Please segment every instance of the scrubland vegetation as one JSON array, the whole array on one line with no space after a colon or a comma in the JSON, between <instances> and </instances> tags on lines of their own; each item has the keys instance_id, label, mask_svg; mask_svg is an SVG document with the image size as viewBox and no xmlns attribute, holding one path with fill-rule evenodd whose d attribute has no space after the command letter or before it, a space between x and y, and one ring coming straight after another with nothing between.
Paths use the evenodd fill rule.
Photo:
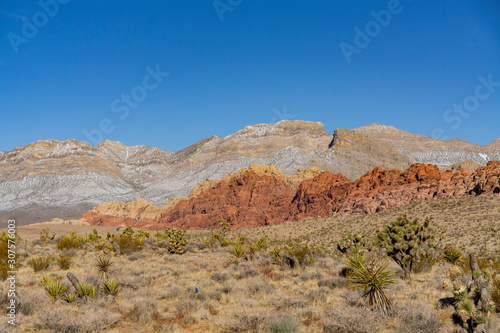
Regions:
<instances>
[{"instance_id":1,"label":"scrubland vegetation","mask_svg":"<svg viewBox=\"0 0 500 333\"><path fill-rule=\"evenodd\" d=\"M465 203L470 206L459 215L466 219L469 211L480 210L493 219L484 224L474 220L458 229L457 215L448 215L458 202L440 201L441 208L432 208L431 203L412 205L368 216L355 216L296 222L275 226L230 230L230 225L220 219L218 230L192 231L169 229L159 232L127 228L106 235L98 229L87 235L76 232L58 236L44 228L35 239L18 239L17 323L19 332L322 332L478 332L484 328L485 332L500 332L500 264L498 254L498 206L487 198ZM0 302L6 306L8 284L5 280L5 264L1 262ZM475 244L473 237L484 230L490 234L486 248ZM0 331L14 331L8 324L6 315L0 318ZM1 251L6 251L2 235ZM462 232L468 236L453 237Z\"/></svg>"}]
</instances>

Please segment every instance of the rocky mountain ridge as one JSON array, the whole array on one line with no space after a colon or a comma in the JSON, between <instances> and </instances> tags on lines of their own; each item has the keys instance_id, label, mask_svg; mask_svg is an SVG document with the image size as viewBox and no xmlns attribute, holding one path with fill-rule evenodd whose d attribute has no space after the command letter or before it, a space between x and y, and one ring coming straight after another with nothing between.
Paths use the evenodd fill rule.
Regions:
<instances>
[{"instance_id":1,"label":"rocky mountain ridge","mask_svg":"<svg viewBox=\"0 0 500 333\"><path fill-rule=\"evenodd\" d=\"M142 197L160 207L173 197L187 197L194 186L207 179L221 179L253 164L275 165L287 176L315 166L320 169L342 174L353 180L377 166L387 169L405 169L415 162L420 162L419 157L437 164L461 162L459 153L441 160L443 148L414 153L404 147L402 138L393 145L383 130L374 131L373 125L354 130L336 129L332 135L326 132L323 124L304 121L281 121L274 124L264 124L249 126L227 137L214 136L202 140L178 152L170 152L158 148L141 145L128 147L118 142L104 141L95 147L75 140L43 140L5 152L0 152L0 218L18 218L24 223L40 222L55 217L76 218L84 212L101 203L111 201L129 202ZM486 154L489 160L498 155L498 140L482 152L468 151L461 155ZM480 164L485 164L484 158Z\"/></svg>"},{"instance_id":2,"label":"rocky mountain ridge","mask_svg":"<svg viewBox=\"0 0 500 333\"><path fill-rule=\"evenodd\" d=\"M242 170L236 174L205 187L194 196L182 199L173 204L160 207L141 199L127 204L122 204L114 202L101 204L82 216L83 220L92 225L118 226L125 225L156 230L172 227L179 227L187 229L218 228L217 220L221 218L230 223L233 228L269 225L313 217L326 217L334 215L368 214L417 201L446 198L453 198L483 195L500 196L500 161L489 161L486 167L481 167L472 173L462 170L454 172L449 170L442 173L436 165L416 163L405 170L384 170L379 167L373 169L354 182L342 175L324 171L310 178L303 179L297 188L273 166L256 166Z\"/></svg>"}]
</instances>

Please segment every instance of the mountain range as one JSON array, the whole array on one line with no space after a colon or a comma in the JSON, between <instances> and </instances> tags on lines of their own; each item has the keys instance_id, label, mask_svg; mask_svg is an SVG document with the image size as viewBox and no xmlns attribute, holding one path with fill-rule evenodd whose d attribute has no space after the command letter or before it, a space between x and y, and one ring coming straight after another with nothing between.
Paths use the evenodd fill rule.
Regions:
<instances>
[{"instance_id":1,"label":"mountain range","mask_svg":"<svg viewBox=\"0 0 500 333\"><path fill-rule=\"evenodd\" d=\"M253 164L276 166L286 178L313 167L336 174L341 173L346 179L355 180L376 167L405 170L415 163L431 163L443 168L454 168L453 164L466 162L470 172L492 160L500 160L500 139L483 146L468 143L457 138L445 141L402 131L390 126L374 124L354 129L336 129L332 135L325 131L324 125L318 122L294 121L287 120L272 124L261 124L246 127L235 133L224 137L214 136L202 140L180 151L172 152L149 146L125 146L119 142L104 141L95 147L72 139L64 141L43 140L5 152L0 152L0 218L15 218L22 224L45 221L56 217L67 219L77 218L96 205L109 201L128 202L141 198L161 206L173 197L187 197L196 185L208 179L221 179Z\"/></svg>"}]
</instances>

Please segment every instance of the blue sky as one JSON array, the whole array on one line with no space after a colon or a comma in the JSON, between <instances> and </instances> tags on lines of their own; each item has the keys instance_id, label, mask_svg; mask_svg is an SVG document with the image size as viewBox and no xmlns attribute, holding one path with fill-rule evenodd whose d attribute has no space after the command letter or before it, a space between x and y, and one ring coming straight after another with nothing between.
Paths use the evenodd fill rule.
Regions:
<instances>
[{"instance_id":1,"label":"blue sky","mask_svg":"<svg viewBox=\"0 0 500 333\"><path fill-rule=\"evenodd\" d=\"M95 144L101 139L118 140L127 145L145 144L175 151L215 134L225 136L249 125L274 122L281 119L297 119L322 122L331 134L336 127L353 128L374 123L388 124L409 132L450 139L456 137L478 144L486 144L500 137L500 2L496 0L343 1L337 0L300 1L238 0L197 1L173 0L143 1L52 0L32 1L2 0L0 7L0 150L7 150L42 139L75 139ZM454 104L468 104L467 109L454 108Z\"/></svg>"}]
</instances>

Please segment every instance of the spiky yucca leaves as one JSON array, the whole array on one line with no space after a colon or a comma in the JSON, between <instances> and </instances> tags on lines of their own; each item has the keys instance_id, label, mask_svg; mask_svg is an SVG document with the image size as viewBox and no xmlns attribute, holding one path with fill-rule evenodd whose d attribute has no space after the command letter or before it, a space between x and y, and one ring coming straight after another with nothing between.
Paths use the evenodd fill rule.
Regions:
<instances>
[{"instance_id":1,"label":"spiky yucca leaves","mask_svg":"<svg viewBox=\"0 0 500 333\"><path fill-rule=\"evenodd\" d=\"M462 253L456 245L454 245L448 244L443 250L443 259L448 262L454 265L457 265L463 257Z\"/></svg>"},{"instance_id":2,"label":"spiky yucca leaves","mask_svg":"<svg viewBox=\"0 0 500 333\"><path fill-rule=\"evenodd\" d=\"M255 253L262 249L266 249L268 246L268 242L269 242L268 238L264 237L262 238L255 240L257 241L250 242L249 246L248 244L248 249L252 257L256 254Z\"/></svg>"},{"instance_id":3,"label":"spiky yucca leaves","mask_svg":"<svg viewBox=\"0 0 500 333\"><path fill-rule=\"evenodd\" d=\"M491 297L491 293L493 289L491 283L491 274L486 270L480 270L476 259L474 255L470 253L470 266L472 274L472 281L467 282L468 279L464 278L463 271L457 266L452 266L448 274L449 279L445 279L446 287L452 286L453 297L455 298L454 306L455 310L453 317L454 321L470 332L474 332L479 325L486 323L491 312L495 310L494 302Z\"/></svg>"},{"instance_id":4,"label":"spiky yucca leaves","mask_svg":"<svg viewBox=\"0 0 500 333\"><path fill-rule=\"evenodd\" d=\"M231 249L230 253L236 257L238 259L242 258L247 259L245 251L242 245L238 243L234 243L233 245L233 249Z\"/></svg>"},{"instance_id":5,"label":"spiky yucca leaves","mask_svg":"<svg viewBox=\"0 0 500 333\"><path fill-rule=\"evenodd\" d=\"M105 294L114 296L118 294L119 290L118 288L120 283L115 280L108 280L104 282L102 286L102 289Z\"/></svg>"},{"instance_id":6,"label":"spiky yucca leaves","mask_svg":"<svg viewBox=\"0 0 500 333\"><path fill-rule=\"evenodd\" d=\"M282 252L281 248L277 247L274 247L269 250L269 251L274 257L276 264L280 264L282 260Z\"/></svg>"},{"instance_id":7,"label":"spiky yucca leaves","mask_svg":"<svg viewBox=\"0 0 500 333\"><path fill-rule=\"evenodd\" d=\"M395 282L393 271L387 269L388 262L386 261L379 265L373 265L367 269L365 266L365 261L362 255L355 254L350 258L348 260L347 265L352 268L352 273L349 275L348 280L351 286L363 289L365 299L368 299L368 304L374 308L379 313L384 316L392 315L392 303L383 290Z\"/></svg>"},{"instance_id":8,"label":"spiky yucca leaves","mask_svg":"<svg viewBox=\"0 0 500 333\"><path fill-rule=\"evenodd\" d=\"M96 266L98 269L100 276L105 280L107 279L110 267L114 264L112 263L108 256L100 256L96 261Z\"/></svg>"},{"instance_id":9,"label":"spiky yucca leaves","mask_svg":"<svg viewBox=\"0 0 500 333\"><path fill-rule=\"evenodd\" d=\"M167 228L165 231L165 239L168 245L168 252L175 254L183 254L186 250L186 246L189 242L186 236L186 230L174 228Z\"/></svg>"},{"instance_id":10,"label":"spiky yucca leaves","mask_svg":"<svg viewBox=\"0 0 500 333\"><path fill-rule=\"evenodd\" d=\"M80 283L76 288L77 293L82 297L87 297L94 298L95 295L97 291L97 287L87 283Z\"/></svg>"},{"instance_id":11,"label":"spiky yucca leaves","mask_svg":"<svg viewBox=\"0 0 500 333\"><path fill-rule=\"evenodd\" d=\"M215 232L212 233L212 239L217 242L223 247L230 245L232 243L227 239L227 235L229 231L229 224L222 219L218 219L219 227L219 231Z\"/></svg>"},{"instance_id":12,"label":"spiky yucca leaves","mask_svg":"<svg viewBox=\"0 0 500 333\"><path fill-rule=\"evenodd\" d=\"M47 295L55 301L61 298L66 291L68 290L68 286L62 282L54 279L49 278L46 276L44 276L39 283L39 285L43 286L47 293Z\"/></svg>"},{"instance_id":13,"label":"spiky yucca leaves","mask_svg":"<svg viewBox=\"0 0 500 333\"><path fill-rule=\"evenodd\" d=\"M372 241L364 235L360 234L348 234L342 238L340 242L337 244L337 248L341 253L346 254L363 254L365 251L370 249L372 245Z\"/></svg>"},{"instance_id":14,"label":"spiky yucca leaves","mask_svg":"<svg viewBox=\"0 0 500 333\"><path fill-rule=\"evenodd\" d=\"M377 241L375 245L381 246L387 251L387 255L393 259L403 270L404 274L403 279L411 279L411 274L413 265L420 260L420 254L431 254L438 242L435 230L430 227L428 218L422 225L417 219L412 221L405 216L403 216L385 226L383 231L377 235Z\"/></svg>"},{"instance_id":15,"label":"spiky yucca leaves","mask_svg":"<svg viewBox=\"0 0 500 333\"><path fill-rule=\"evenodd\" d=\"M74 293L67 293L63 295L62 299L66 301L68 303L73 303L76 297L76 294Z\"/></svg>"}]
</instances>

